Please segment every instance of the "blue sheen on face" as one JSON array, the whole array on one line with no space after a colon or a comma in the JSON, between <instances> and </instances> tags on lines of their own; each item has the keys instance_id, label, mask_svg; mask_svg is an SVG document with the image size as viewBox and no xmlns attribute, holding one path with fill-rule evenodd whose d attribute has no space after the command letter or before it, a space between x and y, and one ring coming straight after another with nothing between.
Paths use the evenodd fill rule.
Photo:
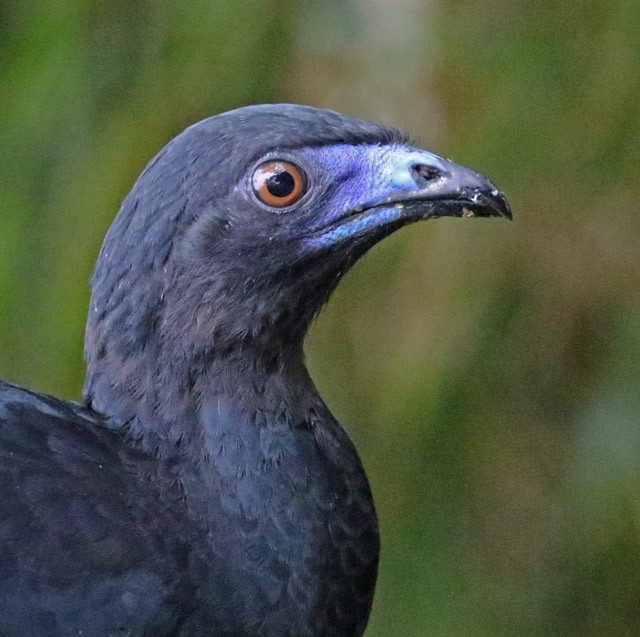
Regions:
<instances>
[{"instance_id":1,"label":"blue sheen on face","mask_svg":"<svg viewBox=\"0 0 640 637\"><path fill-rule=\"evenodd\" d=\"M313 234L303 239L306 244L315 249L331 246L350 237L362 235L375 228L398 220L403 214L401 210L391 205L387 207L383 206L370 210L365 209L381 204L396 193L414 191L418 189L410 168L418 164L433 166L444 173L446 169L446 160L432 153L406 146L390 145L352 145L344 144L307 149L305 154L315 166L314 171L319 182L316 186L325 189L327 199L320 208L325 212L322 216L312 220L309 228ZM332 225L351 213L355 213L346 222ZM356 212L364 208L363 213Z\"/></svg>"}]
</instances>

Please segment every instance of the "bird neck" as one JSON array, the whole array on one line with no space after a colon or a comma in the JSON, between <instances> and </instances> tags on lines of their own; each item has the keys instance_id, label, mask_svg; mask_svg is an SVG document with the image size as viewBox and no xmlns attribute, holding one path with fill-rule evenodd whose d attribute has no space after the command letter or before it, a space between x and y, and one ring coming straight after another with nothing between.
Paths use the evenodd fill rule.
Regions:
<instances>
[{"instance_id":1,"label":"bird neck","mask_svg":"<svg viewBox=\"0 0 640 637\"><path fill-rule=\"evenodd\" d=\"M85 384L86 400L92 408L108 417L115 425L126 427L144 446L169 453L178 447L202 449L203 410L226 405L226 414L231 406L234 418L244 422L255 421L257 413L294 425L316 411L325 409L305 366L301 342L285 346L280 346L277 351L248 348L220 352L213 350L193 358L179 357L174 353L158 352L158 355L117 370L119 374L109 373L108 358L103 366L93 369ZM217 426L209 421L207 427Z\"/></svg>"}]
</instances>

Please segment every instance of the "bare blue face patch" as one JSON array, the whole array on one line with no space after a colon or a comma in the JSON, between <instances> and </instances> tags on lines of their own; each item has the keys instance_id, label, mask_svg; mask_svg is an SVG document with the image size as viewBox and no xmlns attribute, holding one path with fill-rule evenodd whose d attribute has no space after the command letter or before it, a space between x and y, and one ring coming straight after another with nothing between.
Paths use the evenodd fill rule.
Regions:
<instances>
[{"instance_id":1,"label":"bare blue face patch","mask_svg":"<svg viewBox=\"0 0 640 637\"><path fill-rule=\"evenodd\" d=\"M310 234L302 240L314 249L330 246L350 237L360 235L372 229L398 220L402 214L401 209L390 203L388 207L383 204L396 194L414 191L418 188L412 169L416 166L428 166L442 173L446 173L446 160L430 152L399 145L345 145L319 147L308 149L305 154L314 165L320 183L323 175L331 176L331 191L325 194L329 199L322 208L325 212L324 216L312 220L309 225Z\"/></svg>"}]
</instances>

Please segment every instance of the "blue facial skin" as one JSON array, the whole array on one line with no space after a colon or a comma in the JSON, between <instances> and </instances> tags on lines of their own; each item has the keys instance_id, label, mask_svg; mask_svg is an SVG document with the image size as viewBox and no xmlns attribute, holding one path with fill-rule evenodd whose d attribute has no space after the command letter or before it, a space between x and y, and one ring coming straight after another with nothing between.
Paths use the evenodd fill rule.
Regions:
<instances>
[{"instance_id":1,"label":"blue facial skin","mask_svg":"<svg viewBox=\"0 0 640 637\"><path fill-rule=\"evenodd\" d=\"M235 190L244 197L251 199L251 235L257 249L266 238L270 245L274 238L285 241L280 253L289 257L282 262L287 268L296 260L315 256L348 244L350 257L361 255L371 246L403 225L433 216L503 216L511 219L511 212L503 195L482 175L427 151L415 148L400 142L374 144L343 144L275 150L259 158ZM272 207L263 203L252 189L251 176L262 163L276 160L287 161L297 165L307 176L306 193L289 207ZM265 219L262 209L271 212ZM273 251L267 256L273 264Z\"/></svg>"},{"instance_id":2,"label":"blue facial skin","mask_svg":"<svg viewBox=\"0 0 640 637\"><path fill-rule=\"evenodd\" d=\"M294 152L292 158L306 171L309 181L307 194L297 205L302 208L312 204L315 209L327 211L323 217L307 219L304 235L299 238L309 250L313 252L336 245L350 238L364 235L374 229L393 223L403 217L403 210L391 204L387 206L382 205L389 197L402 193L416 192L418 186L411 172L411 166L426 165L446 174L447 161L432 153L407 146L391 145L350 145L344 144L305 149L304 156L298 158ZM322 206L317 206L318 200L322 200Z\"/></svg>"}]
</instances>

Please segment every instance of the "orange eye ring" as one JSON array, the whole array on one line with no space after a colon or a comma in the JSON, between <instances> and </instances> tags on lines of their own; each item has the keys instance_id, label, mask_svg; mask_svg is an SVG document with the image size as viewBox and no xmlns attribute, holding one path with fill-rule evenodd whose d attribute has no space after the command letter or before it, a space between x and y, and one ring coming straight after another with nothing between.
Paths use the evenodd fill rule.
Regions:
<instances>
[{"instance_id":1,"label":"orange eye ring","mask_svg":"<svg viewBox=\"0 0 640 637\"><path fill-rule=\"evenodd\" d=\"M307 190L307 180L304 171L296 165L290 162L282 160L271 160L262 164L255 169L252 178L252 185L255 195L262 203L274 208L284 208L290 206L300 200Z\"/></svg>"}]
</instances>

